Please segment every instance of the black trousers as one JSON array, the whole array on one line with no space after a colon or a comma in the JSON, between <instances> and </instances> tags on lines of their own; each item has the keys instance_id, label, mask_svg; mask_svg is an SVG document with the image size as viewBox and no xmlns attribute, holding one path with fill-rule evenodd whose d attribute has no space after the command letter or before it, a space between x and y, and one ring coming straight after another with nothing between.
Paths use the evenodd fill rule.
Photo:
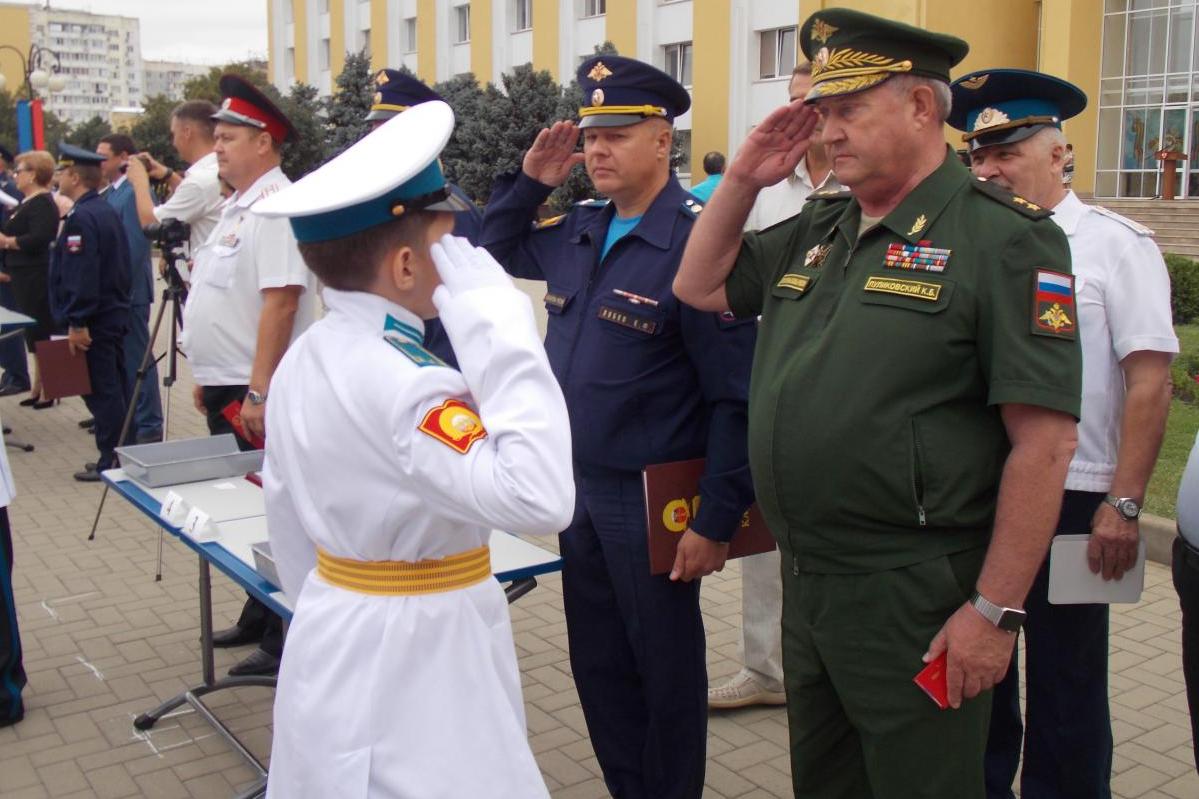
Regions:
<instances>
[{"instance_id":1,"label":"black trousers","mask_svg":"<svg viewBox=\"0 0 1199 799\"><path fill-rule=\"evenodd\" d=\"M121 444L119 440L120 431L128 405L128 388L125 377L123 341L129 326L127 309L103 314L88 321L88 329L92 342L86 353L86 360L92 392L82 399L95 420L95 439L98 450L97 471L103 471L116 466L115 447Z\"/></svg>"},{"instance_id":2,"label":"black trousers","mask_svg":"<svg viewBox=\"0 0 1199 799\"><path fill-rule=\"evenodd\" d=\"M12 589L13 551L11 532L6 507L0 507L0 728L21 720L24 710L21 695L26 679L22 661L22 652L14 598Z\"/></svg>"},{"instance_id":3,"label":"black trousers","mask_svg":"<svg viewBox=\"0 0 1199 799\"><path fill-rule=\"evenodd\" d=\"M1109 799L1113 745L1108 698L1108 604L1050 605L1048 599L1048 557L1037 575L1025 604L1028 615L1024 628L1026 655L1027 718L1021 723L1017 655L1015 650L1007 675L995 688L985 767L988 799L1011 799L1013 782L1020 760L1023 737L1022 799ZM1102 500L1103 493L1065 491L1057 534L1090 533L1093 516Z\"/></svg>"},{"instance_id":4,"label":"black trousers","mask_svg":"<svg viewBox=\"0 0 1199 799\"><path fill-rule=\"evenodd\" d=\"M1180 537L1174 540L1172 562L1173 582L1179 597L1182 617L1182 654L1183 670L1191 722L1196 769L1199 769L1199 549L1191 546Z\"/></svg>"},{"instance_id":5,"label":"black trousers","mask_svg":"<svg viewBox=\"0 0 1199 799\"><path fill-rule=\"evenodd\" d=\"M238 626L262 637L260 648L276 657L281 657L283 646L282 620L253 596L248 596L237 622ZM246 451L253 449L252 445L237 432L222 413L223 409L234 401L244 401L248 386L205 386L201 388L208 429L212 435L230 433L234 435L241 450Z\"/></svg>"},{"instance_id":6,"label":"black trousers","mask_svg":"<svg viewBox=\"0 0 1199 799\"><path fill-rule=\"evenodd\" d=\"M705 639L699 603L700 581L671 582L666 574L650 576L642 477L637 473L576 471L577 500L575 518L559 538L564 561L563 590L571 666L591 741L610 793L616 799L698 799L703 792L707 725L707 688Z\"/></svg>"}]
</instances>

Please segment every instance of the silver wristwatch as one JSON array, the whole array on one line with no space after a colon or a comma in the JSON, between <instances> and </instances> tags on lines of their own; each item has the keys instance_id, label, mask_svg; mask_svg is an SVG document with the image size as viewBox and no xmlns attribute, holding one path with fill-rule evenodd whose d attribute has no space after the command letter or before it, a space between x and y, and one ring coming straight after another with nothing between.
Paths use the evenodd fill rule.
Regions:
<instances>
[{"instance_id":1,"label":"silver wristwatch","mask_svg":"<svg viewBox=\"0 0 1199 799\"><path fill-rule=\"evenodd\" d=\"M266 401L266 394L251 389L247 391L246 398L252 405L263 405Z\"/></svg>"},{"instance_id":2,"label":"silver wristwatch","mask_svg":"<svg viewBox=\"0 0 1199 799\"><path fill-rule=\"evenodd\" d=\"M1025 620L1027 615L1024 610L1004 607L991 602L976 591L969 602L981 615L999 629L1009 632L1018 632Z\"/></svg>"},{"instance_id":3,"label":"silver wristwatch","mask_svg":"<svg viewBox=\"0 0 1199 799\"><path fill-rule=\"evenodd\" d=\"M1104 502L1114 507L1124 520L1129 521L1134 521L1138 519L1142 512L1142 508L1135 498L1127 497L1117 497L1111 494L1107 494L1104 498Z\"/></svg>"}]
</instances>

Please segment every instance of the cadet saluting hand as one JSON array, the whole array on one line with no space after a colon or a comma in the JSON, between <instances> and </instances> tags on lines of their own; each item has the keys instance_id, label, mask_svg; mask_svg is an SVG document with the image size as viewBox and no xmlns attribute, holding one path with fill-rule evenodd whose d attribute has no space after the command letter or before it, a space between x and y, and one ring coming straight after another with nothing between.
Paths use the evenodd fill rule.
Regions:
<instances>
[{"instance_id":1,"label":"cadet saluting hand","mask_svg":"<svg viewBox=\"0 0 1199 799\"><path fill-rule=\"evenodd\" d=\"M522 166L523 172L529 177L545 185L556 187L561 185L575 166L584 163L586 157L581 153L575 151L579 135L579 128L575 123L559 121L547 128L540 131L532 146L525 155Z\"/></svg>"}]
</instances>

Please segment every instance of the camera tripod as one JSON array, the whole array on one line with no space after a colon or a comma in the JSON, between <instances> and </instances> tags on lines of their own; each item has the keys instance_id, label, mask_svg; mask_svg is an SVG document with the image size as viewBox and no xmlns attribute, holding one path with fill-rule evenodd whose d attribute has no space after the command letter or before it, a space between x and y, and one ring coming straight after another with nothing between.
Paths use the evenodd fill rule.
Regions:
<instances>
[{"instance_id":1,"label":"camera tripod","mask_svg":"<svg viewBox=\"0 0 1199 799\"><path fill-rule=\"evenodd\" d=\"M171 401L171 388L175 383L177 375L178 344L177 337L182 325L181 306L186 297L186 288L174 264L170 263L166 271L166 285L150 331L149 340L141 358L118 439L123 444L126 440L132 425L137 399L150 367L161 359L154 356L154 348L164 315L169 307L171 312L169 349L161 357L167 358L166 371L162 384L166 390L163 405L163 439L168 437ZM106 482L87 541L93 542L109 489ZM159 534L155 581L162 581L162 560L163 532L160 527Z\"/></svg>"}]
</instances>

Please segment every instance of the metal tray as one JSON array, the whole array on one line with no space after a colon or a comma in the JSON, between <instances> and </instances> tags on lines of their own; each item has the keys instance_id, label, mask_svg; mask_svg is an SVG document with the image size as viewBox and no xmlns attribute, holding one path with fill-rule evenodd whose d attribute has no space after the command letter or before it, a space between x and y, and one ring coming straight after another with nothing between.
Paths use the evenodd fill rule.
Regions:
<instances>
[{"instance_id":1,"label":"metal tray","mask_svg":"<svg viewBox=\"0 0 1199 799\"><path fill-rule=\"evenodd\" d=\"M152 488L242 475L263 469L264 450L242 452L238 449L235 437L231 433L222 435L116 448L123 469L130 478Z\"/></svg>"},{"instance_id":2,"label":"metal tray","mask_svg":"<svg viewBox=\"0 0 1199 799\"><path fill-rule=\"evenodd\" d=\"M281 584L274 559L270 549L269 542L262 542L251 545L256 569L261 576L274 586L281 589Z\"/></svg>"}]
</instances>

